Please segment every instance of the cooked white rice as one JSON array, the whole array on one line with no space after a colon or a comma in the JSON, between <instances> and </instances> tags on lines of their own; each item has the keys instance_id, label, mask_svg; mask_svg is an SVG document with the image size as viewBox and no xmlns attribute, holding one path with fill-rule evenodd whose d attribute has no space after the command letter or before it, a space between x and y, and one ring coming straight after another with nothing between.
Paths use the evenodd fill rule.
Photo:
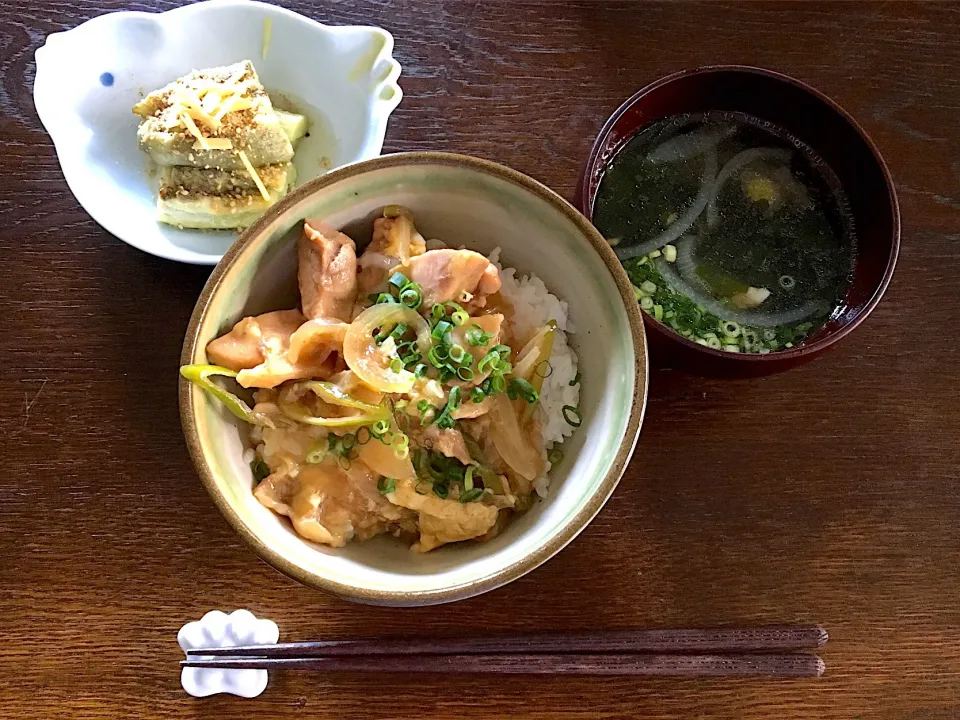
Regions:
<instances>
[{"instance_id":1,"label":"cooked white rice","mask_svg":"<svg viewBox=\"0 0 960 720\"><path fill-rule=\"evenodd\" d=\"M502 266L500 262L500 247L490 254L489 259L498 267L502 284L500 292L513 306L515 313L514 319L518 336L529 336L552 319L557 323L558 330L555 335L550 361L552 370L543 382L538 410L544 444L543 452L548 473L551 465L546 459L547 452L572 434L575 429L564 420L562 409L566 404L578 408L580 385L570 385L577 372L577 356L567 341L567 334L576 332L568 317L568 304L549 292L542 280L533 274L518 276L516 269ZM539 495L545 496L549 480L546 474L536 480L534 484Z\"/></svg>"}]
</instances>

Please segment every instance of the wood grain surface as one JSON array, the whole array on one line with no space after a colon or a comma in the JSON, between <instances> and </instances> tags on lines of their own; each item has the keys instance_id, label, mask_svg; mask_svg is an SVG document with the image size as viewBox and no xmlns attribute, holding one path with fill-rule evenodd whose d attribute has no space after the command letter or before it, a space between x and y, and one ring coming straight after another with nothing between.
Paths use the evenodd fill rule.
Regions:
<instances>
[{"instance_id":1,"label":"wood grain surface","mask_svg":"<svg viewBox=\"0 0 960 720\"><path fill-rule=\"evenodd\" d=\"M283 4L327 23L377 23L395 34L405 96L388 129L385 150L438 149L479 155L516 167L570 197L596 131L622 99L665 73L709 63L738 62L774 68L810 82L853 113L880 146L897 181L904 227L901 261L885 300L861 329L810 366L762 380L718 382L655 369L641 442L623 481L605 510L571 546L545 566L502 590L451 606L401 610L355 606L296 585L256 559L221 519L196 477L181 436L176 399L178 357L188 316L209 270L156 259L119 242L95 224L72 198L32 104L33 52L49 35L111 9L170 9L171 2L7 0L0 12L0 426L10 448L0 487L0 718L609 718L952 719L960 717L960 311L960 5L943 3L644 3L385 0L378 2L293 0ZM821 623L831 632L820 680L501 678L276 674L260 700L187 698L179 686L177 629L210 609L244 608L277 620L284 640L410 633Z\"/></svg>"}]
</instances>

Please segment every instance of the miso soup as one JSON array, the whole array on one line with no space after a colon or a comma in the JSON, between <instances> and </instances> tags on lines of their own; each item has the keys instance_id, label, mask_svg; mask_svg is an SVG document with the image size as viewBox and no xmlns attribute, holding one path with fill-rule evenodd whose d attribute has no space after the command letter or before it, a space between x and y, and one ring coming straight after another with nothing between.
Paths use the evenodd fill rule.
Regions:
<instances>
[{"instance_id":1,"label":"miso soup","mask_svg":"<svg viewBox=\"0 0 960 720\"><path fill-rule=\"evenodd\" d=\"M794 347L824 324L842 305L852 277L856 246L852 217L841 185L829 167L807 146L771 124L739 113L676 116L648 125L619 150L604 170L594 208L594 223L612 245L628 273L642 309L696 343L733 352L769 352Z\"/></svg>"}]
</instances>

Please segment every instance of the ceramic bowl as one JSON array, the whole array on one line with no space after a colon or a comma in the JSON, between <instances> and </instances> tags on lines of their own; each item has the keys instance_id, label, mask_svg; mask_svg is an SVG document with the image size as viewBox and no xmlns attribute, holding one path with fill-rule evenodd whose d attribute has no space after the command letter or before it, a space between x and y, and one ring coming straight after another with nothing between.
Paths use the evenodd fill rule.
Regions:
<instances>
[{"instance_id":1,"label":"ceramic bowl","mask_svg":"<svg viewBox=\"0 0 960 720\"><path fill-rule=\"evenodd\" d=\"M305 217L320 218L352 235L362 247L369 238L373 219L386 204L409 206L423 235L486 253L501 247L503 265L538 274L550 290L570 303L569 318L578 331L570 336L582 371L581 428L564 444L565 459L553 473L549 494L528 512L515 518L502 535L487 543L464 542L419 555L393 537L379 537L334 550L297 537L289 523L259 504L251 492L251 471L242 458L247 431L213 399L183 380L180 389L181 415L186 439L198 472L220 510L237 531L270 565L304 583L356 601L395 605L418 605L445 602L476 595L512 581L549 559L582 531L615 489L637 440L647 393L647 357L643 327L628 279L607 243L584 217L563 199L531 178L491 162L442 152L391 155L349 166L311 181L269 211L234 244L212 274L196 306L186 336L182 363L206 363L205 345L244 316L297 305L295 245Z\"/></svg>"},{"instance_id":2,"label":"ceramic bowl","mask_svg":"<svg viewBox=\"0 0 960 720\"><path fill-rule=\"evenodd\" d=\"M72 30L51 35L36 53L37 70L33 94L38 114L52 138L69 187L80 203L100 225L127 243L158 256L191 263L215 264L237 236L235 232L182 230L156 222L156 177L150 162L136 145L137 118L130 108L146 94L191 71L251 59L267 91L278 105L288 104L310 118L310 136L298 142L295 160L300 185L337 166L377 156L382 148L388 116L401 100L399 63L392 59L393 37L377 27L331 27L279 7L249 0L210 0L159 13L119 12L97 17Z\"/></svg>"},{"instance_id":3,"label":"ceramic bowl","mask_svg":"<svg viewBox=\"0 0 960 720\"><path fill-rule=\"evenodd\" d=\"M854 330L877 306L891 279L899 252L901 218L892 178L876 146L852 117L829 98L800 81L772 71L742 66L714 66L672 74L640 90L613 113L599 134L586 165L577 194L577 205L591 218L597 191L606 163L642 128L654 121L681 114L714 111L743 112L782 127L815 150L839 177L850 202L858 243L853 281L843 303L827 324L795 348L766 354L730 353L696 344L644 313L654 362L709 375L741 377L763 375L786 370L813 359Z\"/></svg>"}]
</instances>

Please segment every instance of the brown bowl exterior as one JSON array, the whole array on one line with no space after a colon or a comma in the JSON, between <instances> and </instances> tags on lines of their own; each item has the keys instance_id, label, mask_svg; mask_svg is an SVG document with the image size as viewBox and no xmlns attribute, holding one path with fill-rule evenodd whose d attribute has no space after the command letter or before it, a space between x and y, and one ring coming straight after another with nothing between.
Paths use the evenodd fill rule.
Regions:
<instances>
[{"instance_id":1,"label":"brown bowl exterior","mask_svg":"<svg viewBox=\"0 0 960 720\"><path fill-rule=\"evenodd\" d=\"M679 114L718 111L743 112L778 125L810 145L836 173L848 195L858 241L854 277L843 306L828 323L795 348L764 355L726 352L695 344L644 313L653 363L706 375L744 377L772 374L808 362L854 330L878 304L890 281L897 259L900 241L900 214L892 178L876 146L853 118L829 98L800 81L772 71L744 66L711 66L672 74L640 90L613 113L602 129L592 149L576 194L576 203L586 216L592 219L595 197L606 164L641 128L654 121Z\"/></svg>"}]
</instances>

